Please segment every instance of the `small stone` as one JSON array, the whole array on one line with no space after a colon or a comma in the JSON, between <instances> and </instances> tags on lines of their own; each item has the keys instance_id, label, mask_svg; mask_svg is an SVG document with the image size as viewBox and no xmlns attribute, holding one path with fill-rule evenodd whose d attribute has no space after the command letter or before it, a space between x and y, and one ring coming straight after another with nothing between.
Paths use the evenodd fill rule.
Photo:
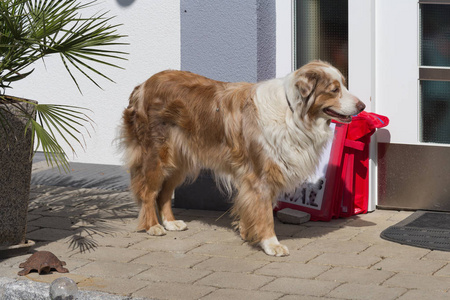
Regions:
<instances>
[{"instance_id":1,"label":"small stone","mask_svg":"<svg viewBox=\"0 0 450 300\"><path fill-rule=\"evenodd\" d=\"M54 300L75 300L78 292L78 288L76 284L72 279L65 277L60 277L55 280L51 283L50 288L49 294L51 299Z\"/></svg>"},{"instance_id":2,"label":"small stone","mask_svg":"<svg viewBox=\"0 0 450 300\"><path fill-rule=\"evenodd\" d=\"M291 224L300 224L308 222L310 219L311 215L308 213L296 210L289 208L285 208L277 212L277 217L281 222Z\"/></svg>"}]
</instances>

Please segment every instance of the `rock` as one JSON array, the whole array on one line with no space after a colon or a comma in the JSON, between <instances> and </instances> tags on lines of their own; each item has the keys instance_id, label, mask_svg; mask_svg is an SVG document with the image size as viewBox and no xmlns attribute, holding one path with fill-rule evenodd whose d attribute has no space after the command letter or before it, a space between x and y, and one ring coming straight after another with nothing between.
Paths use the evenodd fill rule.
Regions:
<instances>
[{"instance_id":1,"label":"rock","mask_svg":"<svg viewBox=\"0 0 450 300\"><path fill-rule=\"evenodd\" d=\"M285 208L277 212L277 217L281 222L291 224L300 224L308 222L310 219L310 214L305 212L300 211L289 208Z\"/></svg>"}]
</instances>

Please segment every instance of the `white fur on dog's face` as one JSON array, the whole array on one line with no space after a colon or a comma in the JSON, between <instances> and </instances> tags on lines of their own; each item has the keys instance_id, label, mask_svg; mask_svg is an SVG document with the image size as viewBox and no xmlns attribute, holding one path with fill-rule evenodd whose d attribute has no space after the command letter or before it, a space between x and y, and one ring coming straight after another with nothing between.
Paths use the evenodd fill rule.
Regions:
<instances>
[{"instance_id":1,"label":"white fur on dog's face","mask_svg":"<svg viewBox=\"0 0 450 300\"><path fill-rule=\"evenodd\" d=\"M332 87L339 90L338 106L334 102L332 107L328 107L323 111L329 116L338 121L345 122L351 122L351 116L359 113L364 110L365 106L359 99L350 93L346 87L344 82L343 75L333 67L331 66L327 68L327 70L333 79L334 85ZM340 84L336 84L337 81ZM342 116L346 116L343 119Z\"/></svg>"},{"instance_id":2,"label":"white fur on dog's face","mask_svg":"<svg viewBox=\"0 0 450 300\"><path fill-rule=\"evenodd\" d=\"M364 110L365 106L360 100L349 92L345 85L345 80L342 74L335 68L328 64L319 61L315 61L304 66L294 73L294 77L299 95L299 101L305 116L308 115L312 118L319 118L332 119L344 123L350 123L353 116Z\"/></svg>"}]
</instances>

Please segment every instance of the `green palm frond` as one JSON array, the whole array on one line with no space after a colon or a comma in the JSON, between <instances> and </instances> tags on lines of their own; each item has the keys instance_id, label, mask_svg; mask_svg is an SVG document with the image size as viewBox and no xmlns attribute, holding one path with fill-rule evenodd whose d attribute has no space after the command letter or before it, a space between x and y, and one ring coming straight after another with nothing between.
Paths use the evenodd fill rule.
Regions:
<instances>
[{"instance_id":1,"label":"green palm frond","mask_svg":"<svg viewBox=\"0 0 450 300\"><path fill-rule=\"evenodd\" d=\"M64 140L65 144L69 146L72 152L75 153L75 149L72 143L78 143L84 150L85 144L83 134L79 128L86 128L86 124L92 124L93 122L85 112L87 109L68 105L36 104L36 120L30 118L32 135L36 142L36 149L42 147L47 163L50 165L56 164L58 168L62 167L66 171L68 171L68 157L63 148L57 141L58 135ZM88 130L85 131L89 134Z\"/></svg>"},{"instance_id":2,"label":"green palm frond","mask_svg":"<svg viewBox=\"0 0 450 300\"><path fill-rule=\"evenodd\" d=\"M1 0L0 5L0 85L3 89L8 88L13 81L25 78L31 71L23 71L41 58L54 54L59 54L66 68L77 87L81 91L70 66L81 72L82 76L87 76L95 85L99 86L92 75L98 75L111 81L113 81L97 67L102 65L117 68L122 68L112 61L125 59L126 52L114 50L116 46L128 45L118 41L125 36L118 33L117 30L122 24L111 24L114 18L108 16L108 12L98 13L86 18L79 12L96 4L96 0L82 2L74 0ZM70 65L65 62L69 61Z\"/></svg>"},{"instance_id":3,"label":"green palm frond","mask_svg":"<svg viewBox=\"0 0 450 300\"><path fill-rule=\"evenodd\" d=\"M55 55L60 58L69 75L80 92L82 92L76 77L81 75L100 88L97 78L102 78L113 81L100 67L123 68L116 63L126 59L127 52L117 50L117 48L128 44L121 41L125 36L118 33L118 29L122 24L112 24L114 17L108 16L109 12L100 12L87 16L84 10L97 4L97 0L0 0L0 99L6 99L3 93L17 81L27 78L33 72L32 65L38 60ZM86 110L80 107L65 105L35 104L35 108L36 118L23 112L31 131L36 147L43 150L48 163L68 171L68 161L67 154L57 140L61 139L74 152L73 143L85 146L82 129L93 122L86 114ZM4 117L8 112L0 100L0 138L7 131L9 125Z\"/></svg>"}]
</instances>

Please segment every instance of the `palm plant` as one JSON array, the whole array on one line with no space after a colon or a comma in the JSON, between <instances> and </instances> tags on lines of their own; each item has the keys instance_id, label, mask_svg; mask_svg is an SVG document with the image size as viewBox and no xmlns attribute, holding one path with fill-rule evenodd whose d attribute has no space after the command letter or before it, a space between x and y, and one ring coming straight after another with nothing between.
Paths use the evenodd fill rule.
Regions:
<instances>
[{"instance_id":1,"label":"palm plant","mask_svg":"<svg viewBox=\"0 0 450 300\"><path fill-rule=\"evenodd\" d=\"M6 95L16 81L26 79L34 70L31 66L36 62L51 56L59 56L65 68L80 92L80 87L76 77L76 72L87 78L96 86L100 87L95 78L99 77L113 81L97 67L104 65L111 67L121 68L114 62L125 59L126 53L115 49L115 48L126 44L119 41L123 36L116 32L120 24L110 25L113 17L109 17L107 12L94 14L86 17L81 13L95 4L96 0L87 1L69 0L0 0L0 142L6 136L11 125L7 120L7 115L12 113L11 109L1 104L12 104L15 111L21 111L21 118L26 118L26 128L30 128L32 138L35 142L34 150L41 147L49 164L60 166L67 170L68 166L67 155L57 139L58 135L74 151L71 143L82 143L82 134L80 129L91 122L84 108L67 105L39 104L27 100ZM34 106L33 113L28 112L16 103L27 103Z\"/></svg>"}]
</instances>

